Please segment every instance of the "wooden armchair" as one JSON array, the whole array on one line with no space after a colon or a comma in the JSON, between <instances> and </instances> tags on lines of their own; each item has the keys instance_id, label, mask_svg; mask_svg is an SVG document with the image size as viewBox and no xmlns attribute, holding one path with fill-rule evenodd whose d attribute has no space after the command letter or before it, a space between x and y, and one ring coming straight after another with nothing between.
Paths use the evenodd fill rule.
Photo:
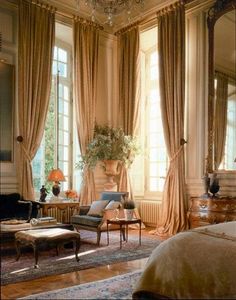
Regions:
<instances>
[{"instance_id":1,"label":"wooden armchair","mask_svg":"<svg viewBox=\"0 0 236 300\"><path fill-rule=\"evenodd\" d=\"M104 201L104 207L101 214L95 215L97 214L89 214L91 211L91 206L80 206L80 210L78 214L73 215L71 218L71 222L74 227L79 231L79 229L83 229L91 231L97 232L97 245L101 244L100 243L101 233L107 230L106 220L116 217L116 210L111 208L106 209L106 207L113 199L113 202L120 202L123 196L125 198L129 196L127 192L106 192L101 193L100 201L98 202ZM120 228L113 224L108 230L116 230ZM122 214L118 217L123 217L121 209L120 214ZM123 231L123 236L125 239L125 234Z\"/></svg>"}]
</instances>

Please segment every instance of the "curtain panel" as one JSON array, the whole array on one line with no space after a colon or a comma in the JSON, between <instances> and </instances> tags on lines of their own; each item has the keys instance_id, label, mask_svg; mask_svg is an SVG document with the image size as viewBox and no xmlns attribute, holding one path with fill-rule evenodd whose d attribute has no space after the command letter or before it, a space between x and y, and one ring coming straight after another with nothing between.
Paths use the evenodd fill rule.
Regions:
<instances>
[{"instance_id":1,"label":"curtain panel","mask_svg":"<svg viewBox=\"0 0 236 300\"><path fill-rule=\"evenodd\" d=\"M158 46L160 77L160 91L162 119L163 124L165 141L169 158L169 167L164 187L162 203L162 213L160 222L157 227L157 234L161 236L170 236L187 228L186 211L185 186L184 147L180 140L184 137L184 109L185 69L185 15L184 6L179 3L177 3L162 11L158 18Z\"/></svg>"},{"instance_id":2,"label":"curtain panel","mask_svg":"<svg viewBox=\"0 0 236 300\"><path fill-rule=\"evenodd\" d=\"M19 0L19 41L18 64L19 68L18 75L19 80L18 85L18 105L19 135L23 140L19 143L18 162L18 175L19 191L25 199L34 200L35 196L34 193L31 163L40 145L43 135L48 108L51 82L51 71L53 55L53 51L55 32L55 14L53 9L43 7L38 1L37 5L24 0Z\"/></svg>"},{"instance_id":3,"label":"curtain panel","mask_svg":"<svg viewBox=\"0 0 236 300\"><path fill-rule=\"evenodd\" d=\"M97 90L98 59L99 39L99 29L94 23L82 21L79 19L75 19L73 25L73 50L74 64L73 68L74 74L74 97L76 112L76 121L81 154L84 155L86 151L87 145L91 142L94 133L95 119L96 96ZM87 168L83 169L83 184L80 195L81 204L85 205L89 205L96 197L93 171Z\"/></svg>"},{"instance_id":4,"label":"curtain panel","mask_svg":"<svg viewBox=\"0 0 236 300\"><path fill-rule=\"evenodd\" d=\"M140 88L141 84L140 79L140 33L139 28L140 27L136 26L123 33L118 36L119 47L120 51L119 56L120 67L119 72L119 84L120 88L119 93L119 118L121 123L121 127L124 129L125 134L132 135L136 135L138 127L140 111ZM132 198L132 188L128 171L123 165L120 170L119 191L128 191L131 198Z\"/></svg>"},{"instance_id":5,"label":"curtain panel","mask_svg":"<svg viewBox=\"0 0 236 300\"><path fill-rule=\"evenodd\" d=\"M216 72L217 85L216 92L215 107L214 130L214 158L215 170L219 170L218 169L224 156L225 142L226 138L227 120L227 113L228 91L228 79L225 75L220 73L221 72Z\"/></svg>"}]
</instances>

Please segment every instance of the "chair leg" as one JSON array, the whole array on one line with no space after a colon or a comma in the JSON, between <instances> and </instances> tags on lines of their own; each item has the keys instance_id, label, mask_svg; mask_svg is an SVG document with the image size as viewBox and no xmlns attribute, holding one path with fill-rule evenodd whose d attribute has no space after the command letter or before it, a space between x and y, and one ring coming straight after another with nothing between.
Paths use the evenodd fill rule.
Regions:
<instances>
[{"instance_id":1,"label":"chair leg","mask_svg":"<svg viewBox=\"0 0 236 300\"><path fill-rule=\"evenodd\" d=\"M101 236L101 231L98 231L97 234L97 244L99 247Z\"/></svg>"},{"instance_id":2,"label":"chair leg","mask_svg":"<svg viewBox=\"0 0 236 300\"><path fill-rule=\"evenodd\" d=\"M122 228L123 241L126 241L125 228Z\"/></svg>"}]
</instances>

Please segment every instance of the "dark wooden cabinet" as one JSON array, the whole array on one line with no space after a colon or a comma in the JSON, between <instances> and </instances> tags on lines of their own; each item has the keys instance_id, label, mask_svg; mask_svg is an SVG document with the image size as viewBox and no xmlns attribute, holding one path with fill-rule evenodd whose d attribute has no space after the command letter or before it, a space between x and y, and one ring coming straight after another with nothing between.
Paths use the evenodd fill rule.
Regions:
<instances>
[{"instance_id":1,"label":"dark wooden cabinet","mask_svg":"<svg viewBox=\"0 0 236 300\"><path fill-rule=\"evenodd\" d=\"M224 222L232 221L236 221L236 197L211 197L207 198L195 197L190 198L190 204L188 212L189 227L191 228Z\"/></svg>"}]
</instances>

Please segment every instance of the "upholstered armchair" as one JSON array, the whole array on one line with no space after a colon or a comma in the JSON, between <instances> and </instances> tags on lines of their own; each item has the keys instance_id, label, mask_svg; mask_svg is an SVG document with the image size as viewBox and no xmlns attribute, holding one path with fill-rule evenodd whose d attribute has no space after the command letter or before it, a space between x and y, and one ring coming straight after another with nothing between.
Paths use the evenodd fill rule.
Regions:
<instances>
[{"instance_id":1,"label":"upholstered armchair","mask_svg":"<svg viewBox=\"0 0 236 300\"><path fill-rule=\"evenodd\" d=\"M129 193L125 192L110 192L106 191L101 193L100 199L95 201L89 206L81 206L79 213L72 216L71 221L72 225L79 231L79 229L83 229L91 231L97 232L97 245L101 244L100 243L101 233L107 230L106 219L110 219L115 217L117 212L116 208L120 208L121 204L122 197L127 198ZM119 226L112 225L108 230L115 230L119 229ZM125 233L123 230L123 236L125 240ZM122 209L119 213L122 214ZM124 217L121 214L120 217Z\"/></svg>"}]
</instances>

